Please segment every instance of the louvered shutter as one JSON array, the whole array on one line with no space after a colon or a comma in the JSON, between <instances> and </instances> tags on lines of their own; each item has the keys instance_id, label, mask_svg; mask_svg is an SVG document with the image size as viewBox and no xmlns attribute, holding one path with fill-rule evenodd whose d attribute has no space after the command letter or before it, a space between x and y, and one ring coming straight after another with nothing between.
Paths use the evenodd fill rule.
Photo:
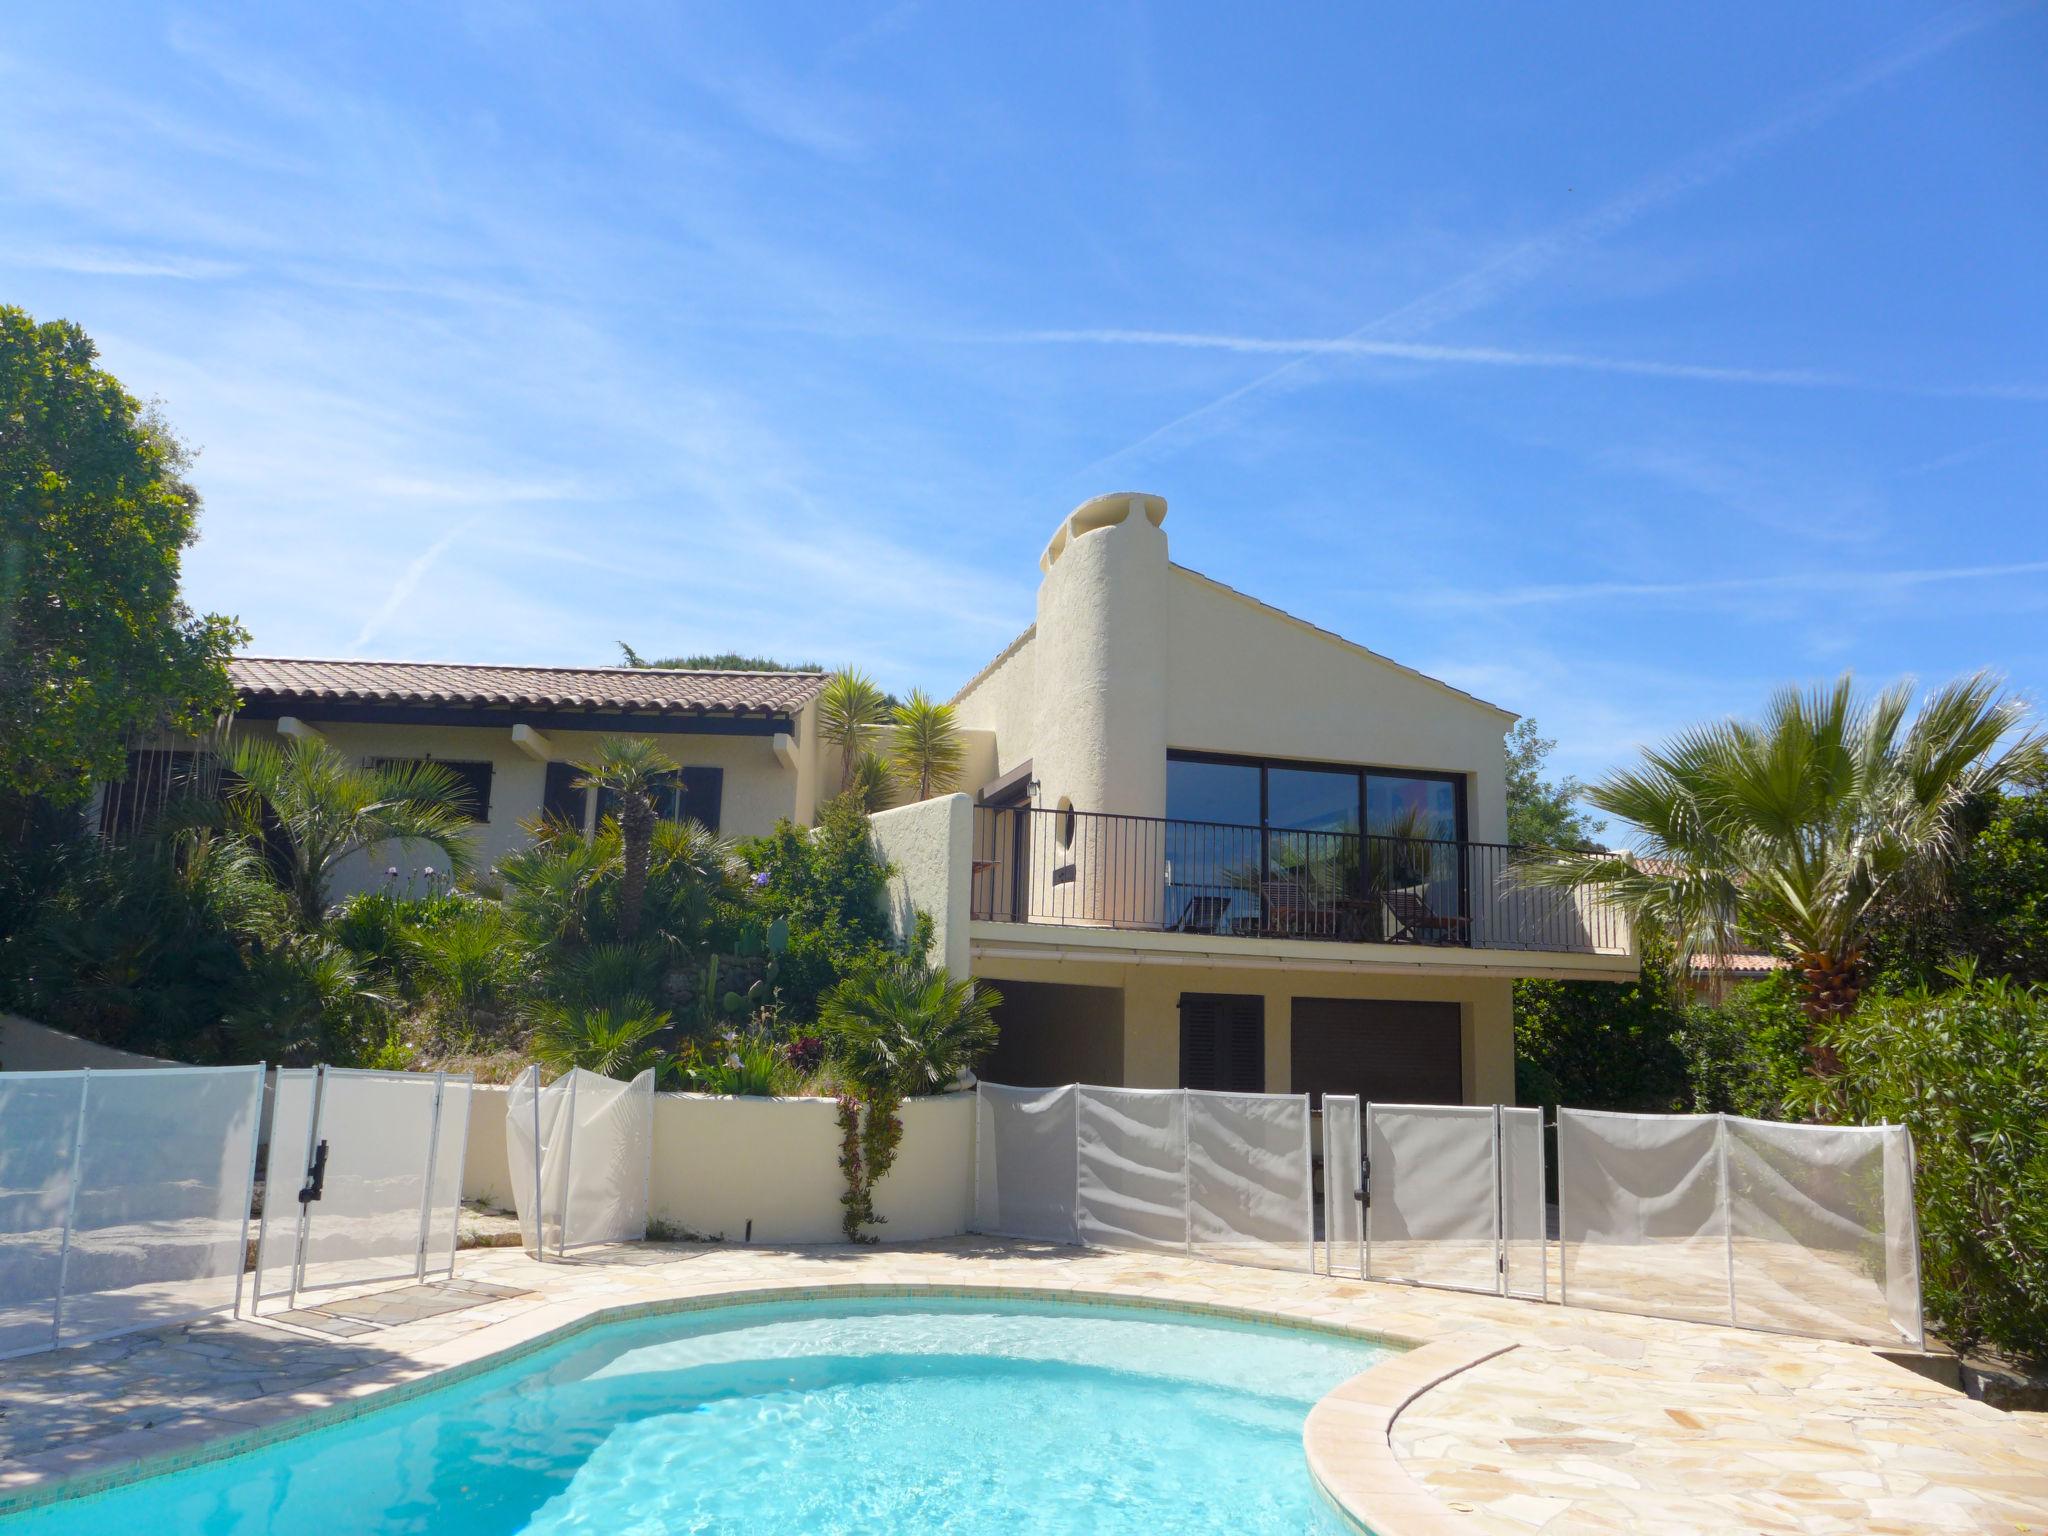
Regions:
<instances>
[{"instance_id":1,"label":"louvered shutter","mask_svg":"<svg viewBox=\"0 0 2048 1536\"><path fill-rule=\"evenodd\" d=\"M1264 1000L1262 996L1188 993L1180 997L1181 1049L1180 1086L1202 1090L1257 1093L1264 1091Z\"/></svg>"},{"instance_id":2,"label":"louvered shutter","mask_svg":"<svg viewBox=\"0 0 2048 1536\"><path fill-rule=\"evenodd\" d=\"M580 771L575 764L564 762L548 762L546 766L541 810L545 816L563 820L579 831L583 828L587 792L574 786Z\"/></svg>"}]
</instances>

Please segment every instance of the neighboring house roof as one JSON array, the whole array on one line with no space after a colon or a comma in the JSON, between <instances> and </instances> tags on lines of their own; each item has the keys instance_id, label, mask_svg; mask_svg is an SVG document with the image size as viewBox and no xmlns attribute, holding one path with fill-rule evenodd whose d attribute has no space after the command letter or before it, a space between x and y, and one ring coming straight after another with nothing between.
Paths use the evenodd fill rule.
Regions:
<instances>
[{"instance_id":1,"label":"neighboring house roof","mask_svg":"<svg viewBox=\"0 0 2048 1536\"><path fill-rule=\"evenodd\" d=\"M1786 968L1787 962L1779 957L1765 953L1745 951L1731 953L1717 959L1712 955L1696 954L1690 957L1689 968L1693 973L1708 974L1764 974Z\"/></svg>"},{"instance_id":2,"label":"neighboring house roof","mask_svg":"<svg viewBox=\"0 0 2048 1536\"><path fill-rule=\"evenodd\" d=\"M794 715L823 689L825 674L616 668L586 668L253 657L235 657L229 664L230 678L243 700L294 701L355 705L471 707L677 715Z\"/></svg>"}]
</instances>

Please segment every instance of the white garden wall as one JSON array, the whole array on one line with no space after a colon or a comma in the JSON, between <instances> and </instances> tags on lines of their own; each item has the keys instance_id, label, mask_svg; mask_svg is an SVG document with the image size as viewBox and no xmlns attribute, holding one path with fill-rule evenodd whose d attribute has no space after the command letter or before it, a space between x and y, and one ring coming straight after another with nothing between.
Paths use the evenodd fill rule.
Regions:
<instances>
[{"instance_id":1,"label":"white garden wall","mask_svg":"<svg viewBox=\"0 0 2048 1536\"><path fill-rule=\"evenodd\" d=\"M756 1245L841 1242L839 1125L833 1101L819 1098L724 1098L693 1094L662 1094L656 1100L654 1156L650 1194L651 1222L691 1235L741 1243L751 1222ZM886 1220L878 1235L886 1240L908 1241L963 1233L971 1220L974 1176L974 1098L970 1093L909 1100L902 1110L906 1129L895 1166L876 1192L877 1210ZM470 1124L464 1197L509 1206L504 1127L505 1088L479 1088Z\"/></svg>"}]
</instances>

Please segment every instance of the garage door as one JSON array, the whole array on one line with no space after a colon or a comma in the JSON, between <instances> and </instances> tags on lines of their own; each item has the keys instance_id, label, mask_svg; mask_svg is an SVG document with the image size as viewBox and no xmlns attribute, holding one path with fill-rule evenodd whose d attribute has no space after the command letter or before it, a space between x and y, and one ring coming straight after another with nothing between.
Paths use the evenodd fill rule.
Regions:
<instances>
[{"instance_id":1,"label":"garage door","mask_svg":"<svg viewBox=\"0 0 2048 1536\"><path fill-rule=\"evenodd\" d=\"M1385 1103L1463 1103L1460 1007L1455 1003L1354 999L1295 998L1291 1009L1291 1086L1295 1092L1309 1091L1316 1106L1325 1092Z\"/></svg>"}]
</instances>

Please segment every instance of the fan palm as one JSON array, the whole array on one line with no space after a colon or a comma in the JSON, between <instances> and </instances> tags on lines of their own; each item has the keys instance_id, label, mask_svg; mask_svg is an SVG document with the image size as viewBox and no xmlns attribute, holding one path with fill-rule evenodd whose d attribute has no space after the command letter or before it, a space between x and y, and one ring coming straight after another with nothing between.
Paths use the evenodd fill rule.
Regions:
<instances>
[{"instance_id":1,"label":"fan palm","mask_svg":"<svg viewBox=\"0 0 2048 1536\"><path fill-rule=\"evenodd\" d=\"M1743 939L1763 939L1791 961L1812 1036L1808 1049L1817 1076L1831 1076L1835 1065L1823 1031L1857 1006L1864 949L1880 902L1938 895L1958 847L1962 809L1972 798L2042 771L2045 742L2020 730L2027 709L1980 673L1937 689L1912 713L1909 684L1860 700L1847 674L1829 689L1779 691L1756 724L1733 721L1691 729L1585 792L1592 805L1641 829L1634 852L1556 854L1520 865L1525 883L1581 888L1667 941L1679 968L1697 954L1722 959Z\"/></svg>"},{"instance_id":2,"label":"fan palm","mask_svg":"<svg viewBox=\"0 0 2048 1536\"><path fill-rule=\"evenodd\" d=\"M616 819L621 840L620 937L631 943L638 935L657 818L657 796L677 774L677 765L654 743L643 737L616 737L603 739L591 761L579 764L578 787L611 794L617 803Z\"/></svg>"},{"instance_id":3,"label":"fan palm","mask_svg":"<svg viewBox=\"0 0 2048 1536\"><path fill-rule=\"evenodd\" d=\"M993 1013L1000 1000L998 992L969 978L957 979L903 956L857 970L826 996L819 1021L835 1066L871 1100L943 1091L969 1071L995 1046L999 1030Z\"/></svg>"},{"instance_id":4,"label":"fan palm","mask_svg":"<svg viewBox=\"0 0 2048 1536\"><path fill-rule=\"evenodd\" d=\"M537 1061L562 1071L578 1068L612 1078L631 1079L644 1070L662 1071L667 1058L651 1039L669 1026L669 1015L634 999L615 1006L587 1010L555 1008L544 1014L533 1035L532 1052Z\"/></svg>"},{"instance_id":5,"label":"fan palm","mask_svg":"<svg viewBox=\"0 0 2048 1536\"><path fill-rule=\"evenodd\" d=\"M934 702L920 690L914 690L907 701L894 710L895 737L891 747L891 759L897 778L915 800L922 801L955 788L967 751L958 733L953 706Z\"/></svg>"},{"instance_id":6,"label":"fan palm","mask_svg":"<svg viewBox=\"0 0 2048 1536\"><path fill-rule=\"evenodd\" d=\"M856 765L865 755L869 737L890 719L887 697L868 675L854 668L843 668L832 674L818 698L818 727L823 740L839 749L841 767L840 792L854 788Z\"/></svg>"},{"instance_id":7,"label":"fan palm","mask_svg":"<svg viewBox=\"0 0 2048 1536\"><path fill-rule=\"evenodd\" d=\"M325 921L332 871L348 855L385 843L423 843L437 850L453 874L468 868L470 815L462 782L444 765L411 760L361 768L326 744L296 739L285 745L266 740L244 741L232 752L233 781L227 810L246 837L269 852L301 925L316 932Z\"/></svg>"}]
</instances>

